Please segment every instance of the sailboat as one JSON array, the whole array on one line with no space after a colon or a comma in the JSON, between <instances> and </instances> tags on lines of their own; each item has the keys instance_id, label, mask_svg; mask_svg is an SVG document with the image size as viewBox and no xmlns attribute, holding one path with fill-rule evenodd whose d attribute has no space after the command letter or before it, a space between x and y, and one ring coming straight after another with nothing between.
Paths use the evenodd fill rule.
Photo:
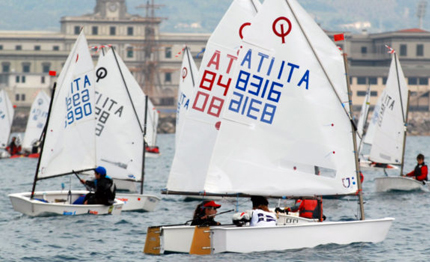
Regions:
<instances>
[{"instance_id":1,"label":"sailboat","mask_svg":"<svg viewBox=\"0 0 430 262\"><path fill-rule=\"evenodd\" d=\"M22 150L26 153L25 156L32 158L38 158L39 154L37 149L39 144L41 143L40 139L45 125L48 114L50 99L48 95L44 91L40 91L37 95L31 107L28 119L25 133L22 145Z\"/></svg>"},{"instance_id":2,"label":"sailboat","mask_svg":"<svg viewBox=\"0 0 430 262\"><path fill-rule=\"evenodd\" d=\"M96 67L96 90L95 107L97 118L96 130L97 156L97 163L107 169L109 176L113 178L118 190L116 197L124 202L123 211L153 211L160 199L153 195L143 194L144 169L145 161L144 157L145 153L145 126L148 110L148 100L129 70L112 47L104 54L100 54L98 63ZM137 192L136 183L141 182L140 195L133 192ZM126 193L122 191L130 191L134 193Z\"/></svg>"},{"instance_id":3,"label":"sailboat","mask_svg":"<svg viewBox=\"0 0 430 262\"><path fill-rule=\"evenodd\" d=\"M14 109L10 100L5 90L0 90L0 158L5 158L10 157L10 155L6 150L7 145L8 147L10 133L11 131L14 113Z\"/></svg>"},{"instance_id":4,"label":"sailboat","mask_svg":"<svg viewBox=\"0 0 430 262\"><path fill-rule=\"evenodd\" d=\"M386 86L383 92L379 97L369 124L368 130L363 141L365 143L371 145L370 155L361 157L360 165L365 169L373 169L377 168L390 169L400 169L403 165L403 157L406 138L406 133L409 97L408 93L408 89L400 63L395 52L393 54Z\"/></svg>"},{"instance_id":5,"label":"sailboat","mask_svg":"<svg viewBox=\"0 0 430 262\"><path fill-rule=\"evenodd\" d=\"M278 221L277 226L259 227L242 226L238 227L229 225L223 226L200 227L185 225L150 227L148 231L144 252L154 254L166 252L181 252L195 254L212 254L226 252L236 252L241 253L308 248L324 244L349 244L355 242L379 242L384 240L394 219L390 218L376 219L365 219L364 214L356 146L356 136L351 114L349 93L343 59L335 45L299 4L294 0L265 1L245 35L232 78L220 123L211 127L218 132L210 153L210 160L207 170L200 174L203 178L195 181L190 170L180 176L190 178L180 181L177 173L170 174L165 194L185 194L204 192L208 195L246 197L257 195L276 198L291 198L358 194L360 206L360 220L301 223L296 219ZM320 176L315 174L309 166L320 167Z\"/></svg>"},{"instance_id":6,"label":"sailboat","mask_svg":"<svg viewBox=\"0 0 430 262\"><path fill-rule=\"evenodd\" d=\"M382 95L382 101L381 106L378 112L378 120L375 129L375 133L369 158L372 161L385 164L395 164L400 165L400 176L396 177L387 176L375 178L375 187L377 192L384 192L394 190L400 190L404 191L425 189L429 189L423 182L407 177L402 177L404 162L404 156L407 133L408 112L409 104L409 92L401 66L395 51L392 57L389 74L387 81L387 86Z\"/></svg>"},{"instance_id":7,"label":"sailboat","mask_svg":"<svg viewBox=\"0 0 430 262\"><path fill-rule=\"evenodd\" d=\"M147 124L147 132L145 138L146 136L145 142L146 140L146 157L159 157L161 153L159 148L157 145L158 124L159 120L159 113L158 111L149 99L148 98L148 103Z\"/></svg>"},{"instance_id":8,"label":"sailboat","mask_svg":"<svg viewBox=\"0 0 430 262\"><path fill-rule=\"evenodd\" d=\"M14 210L30 216L65 215L98 214L120 214L124 202L117 200L111 206L95 204L91 205L72 204L78 199L88 192L84 191L35 191L37 180L67 175L96 169L96 151L94 93L95 80L94 67L85 36L82 30L75 44L66 61L58 80L58 89L54 87L54 92L51 100L46 127L31 192L17 193L9 195Z\"/></svg>"}]
</instances>

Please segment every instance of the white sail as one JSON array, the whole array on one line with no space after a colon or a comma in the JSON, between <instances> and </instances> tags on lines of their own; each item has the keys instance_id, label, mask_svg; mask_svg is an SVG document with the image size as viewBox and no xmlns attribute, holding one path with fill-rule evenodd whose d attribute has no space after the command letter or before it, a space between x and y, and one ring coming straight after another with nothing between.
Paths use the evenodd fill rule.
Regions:
<instances>
[{"instance_id":1,"label":"white sail","mask_svg":"<svg viewBox=\"0 0 430 262\"><path fill-rule=\"evenodd\" d=\"M138 114L144 116L144 106L134 107L133 100L137 103L144 103L145 95L120 57L111 49L104 55L100 55L96 70L96 93L95 104L97 119L96 129L97 145L97 161L98 165L104 166L108 171L109 176L118 179L140 179L142 171L143 141L143 123L139 122Z\"/></svg>"},{"instance_id":2,"label":"white sail","mask_svg":"<svg viewBox=\"0 0 430 262\"><path fill-rule=\"evenodd\" d=\"M88 44L82 31L69 55L58 79L58 84L54 95L43 149L40 159L40 168L37 175L39 179L60 175L96 167L96 158L95 137L94 133L95 127L94 96L95 79L94 78L94 67L91 56L88 49Z\"/></svg>"},{"instance_id":3,"label":"white sail","mask_svg":"<svg viewBox=\"0 0 430 262\"><path fill-rule=\"evenodd\" d=\"M152 147L157 146L157 129L158 125L159 115L158 111L153 104L149 98L148 103L148 109L147 124L147 128L145 138L145 140L148 146Z\"/></svg>"},{"instance_id":4,"label":"white sail","mask_svg":"<svg viewBox=\"0 0 430 262\"><path fill-rule=\"evenodd\" d=\"M234 0L208 41L199 72L199 77L196 83L196 89L190 101L190 106L185 116L180 139L177 143L177 147L167 185L168 190L189 191L198 192L203 186L211 155L217 134L217 124L220 120L221 113L225 105L227 92L233 83L232 72L237 62L237 55L240 48L242 38L246 33L260 5L259 1L249 0Z\"/></svg>"},{"instance_id":5,"label":"white sail","mask_svg":"<svg viewBox=\"0 0 430 262\"><path fill-rule=\"evenodd\" d=\"M361 146L364 133L364 127L367 121L368 112L370 103L369 104L370 98L370 85L367 90L365 98L364 98L359 117L359 120L357 126L357 147L359 148L358 151L359 153L361 150Z\"/></svg>"},{"instance_id":6,"label":"white sail","mask_svg":"<svg viewBox=\"0 0 430 262\"><path fill-rule=\"evenodd\" d=\"M198 74L198 70L190 51L189 47L185 47L183 54L183 58L180 75L178 92L177 105L176 124L175 141L177 145L181 135L183 123L185 121L181 120L185 117L185 114L191 106L190 104L190 100L194 90L195 84L197 80Z\"/></svg>"},{"instance_id":7,"label":"white sail","mask_svg":"<svg viewBox=\"0 0 430 262\"><path fill-rule=\"evenodd\" d=\"M13 119L14 113L14 109L10 100L7 94L4 90L0 90L0 148L4 148L8 146L9 138L11 130Z\"/></svg>"},{"instance_id":8,"label":"white sail","mask_svg":"<svg viewBox=\"0 0 430 262\"><path fill-rule=\"evenodd\" d=\"M303 196L349 194L357 192L356 169L352 129L349 118L349 111L344 108L343 104L347 105L348 95L343 58L334 44L314 21L296 1L265 1L244 38L243 48L237 61L236 75L229 91L230 99L226 102L224 114L214 150L208 174L202 191L210 193L232 194L241 193L253 195L282 196ZM316 175L310 168L301 169L300 165L321 167L321 176Z\"/></svg>"},{"instance_id":9,"label":"white sail","mask_svg":"<svg viewBox=\"0 0 430 262\"><path fill-rule=\"evenodd\" d=\"M392 60L386 86L381 96L381 104L378 113L378 117L375 128L375 133L369 158L374 162L392 164L401 164L403 149L403 141L405 138L405 128L407 108L408 88L400 63L396 55L394 53Z\"/></svg>"},{"instance_id":10,"label":"white sail","mask_svg":"<svg viewBox=\"0 0 430 262\"><path fill-rule=\"evenodd\" d=\"M363 143L370 145L372 145L373 141L374 141L375 129L377 123L379 118L379 111L381 107L382 101L382 93L378 98L377 102L374 107L373 111L372 116L370 119L368 127L366 133L364 137Z\"/></svg>"},{"instance_id":11,"label":"white sail","mask_svg":"<svg viewBox=\"0 0 430 262\"><path fill-rule=\"evenodd\" d=\"M29 116L23 141L22 145L22 149L30 151L34 143L40 140L41 135L47 119L49 108L50 98L44 91L40 91L37 95L34 101L30 110Z\"/></svg>"}]
</instances>

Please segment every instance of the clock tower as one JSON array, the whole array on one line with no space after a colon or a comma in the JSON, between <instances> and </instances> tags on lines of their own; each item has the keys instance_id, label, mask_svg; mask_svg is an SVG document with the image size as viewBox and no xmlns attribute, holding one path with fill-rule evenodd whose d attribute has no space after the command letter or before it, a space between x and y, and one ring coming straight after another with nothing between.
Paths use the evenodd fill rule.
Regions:
<instances>
[{"instance_id":1,"label":"clock tower","mask_svg":"<svg viewBox=\"0 0 430 262\"><path fill-rule=\"evenodd\" d=\"M121 19L125 18L127 13L127 9L126 5L125 0L97 0L96 6L94 12L94 13L102 18L113 19L111 18Z\"/></svg>"}]
</instances>

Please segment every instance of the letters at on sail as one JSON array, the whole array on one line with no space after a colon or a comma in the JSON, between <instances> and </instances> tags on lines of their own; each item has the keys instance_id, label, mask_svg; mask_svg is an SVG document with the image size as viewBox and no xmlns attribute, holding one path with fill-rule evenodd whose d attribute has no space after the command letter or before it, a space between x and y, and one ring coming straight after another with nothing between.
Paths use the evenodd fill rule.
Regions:
<instances>
[{"instance_id":1,"label":"letters at on sail","mask_svg":"<svg viewBox=\"0 0 430 262\"><path fill-rule=\"evenodd\" d=\"M251 22L261 4L255 0L235 0L231 5L208 41L199 72L199 76L188 111L183 119L181 136L178 142L167 186L168 190L199 192L203 187L211 155L217 134L221 113L225 109L227 94L233 83L232 73L235 65L242 38L246 33ZM193 183L189 183L192 179Z\"/></svg>"},{"instance_id":2,"label":"letters at on sail","mask_svg":"<svg viewBox=\"0 0 430 262\"><path fill-rule=\"evenodd\" d=\"M47 129L48 136L46 136L42 155L40 161L40 168L38 171L38 178L43 178L68 173L78 167L82 169L88 169L95 168L96 164L95 153L95 138L94 134L88 133L87 130L95 130L94 95L94 67L86 39L82 31L65 63L65 64L59 77L56 91L53 100L51 115Z\"/></svg>"},{"instance_id":3,"label":"letters at on sail","mask_svg":"<svg viewBox=\"0 0 430 262\"><path fill-rule=\"evenodd\" d=\"M225 111L217 138L204 188L207 193L242 193L254 195L293 196L310 196L354 193L357 189L355 159L352 132L348 114L342 103L347 103L348 99L343 58L334 44L304 10L295 1L270 1L264 10L258 13L244 38L243 47L238 58L229 93L229 100L225 102ZM327 169L332 171L331 176L317 175L309 166L321 167L321 174Z\"/></svg>"},{"instance_id":4,"label":"letters at on sail","mask_svg":"<svg viewBox=\"0 0 430 262\"><path fill-rule=\"evenodd\" d=\"M398 59L396 55L393 56L387 81L386 86L380 98L380 104L376 112L377 115L373 140L369 158L374 162L392 164L401 164L402 160L404 135L406 135L404 131L406 119L408 93L408 89L403 72Z\"/></svg>"},{"instance_id":5,"label":"letters at on sail","mask_svg":"<svg viewBox=\"0 0 430 262\"><path fill-rule=\"evenodd\" d=\"M145 104L145 95L136 81L120 57L115 58L113 51L110 48L105 55L100 55L96 70L96 100L95 104L97 119L96 131L97 141L97 163L107 168L112 178L137 180L136 175L140 175L142 171L143 147L143 122L138 121L143 120ZM136 111L132 108L134 103Z\"/></svg>"}]
</instances>

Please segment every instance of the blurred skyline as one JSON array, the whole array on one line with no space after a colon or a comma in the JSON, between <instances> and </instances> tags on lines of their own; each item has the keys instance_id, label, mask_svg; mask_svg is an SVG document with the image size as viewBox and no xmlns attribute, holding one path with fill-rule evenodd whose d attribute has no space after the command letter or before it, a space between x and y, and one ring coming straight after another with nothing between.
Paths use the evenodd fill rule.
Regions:
<instances>
[{"instance_id":1,"label":"blurred skyline","mask_svg":"<svg viewBox=\"0 0 430 262\"><path fill-rule=\"evenodd\" d=\"M430 30L430 17L426 0L312 0L297 0L324 30L341 31L357 33L366 30L370 33L393 31L409 28L419 28L418 12L422 17L423 30ZM78 16L93 13L97 0L1 0L0 5L0 30L35 31L60 31L60 19L64 16ZM156 11L156 16L169 18L163 21L160 28L164 32L182 32L211 33L233 0L156 0L156 4L165 5ZM145 16L145 9L136 7L146 4L147 0L126 0L129 13ZM418 9L420 3L424 8Z\"/></svg>"}]
</instances>

